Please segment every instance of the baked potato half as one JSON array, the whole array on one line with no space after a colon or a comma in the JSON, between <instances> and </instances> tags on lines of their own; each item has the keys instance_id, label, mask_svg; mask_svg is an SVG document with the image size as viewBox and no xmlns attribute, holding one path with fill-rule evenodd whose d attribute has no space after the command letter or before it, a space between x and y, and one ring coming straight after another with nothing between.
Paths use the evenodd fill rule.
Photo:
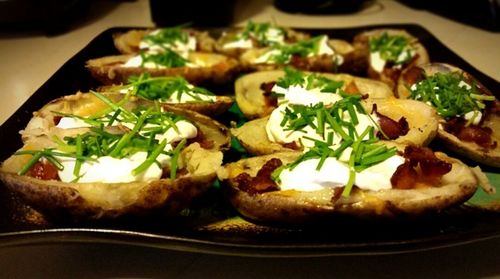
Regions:
<instances>
[{"instance_id":1,"label":"baked potato half","mask_svg":"<svg viewBox=\"0 0 500 279\"><path fill-rule=\"evenodd\" d=\"M420 146L424 146L431 142L436 135L438 127L438 119L434 109L420 102L411 100L402 100L394 98L386 99L375 99L364 101L364 106L367 112L372 111L373 105L376 104L377 112L398 122L401 118L405 118L408 125L408 129L406 134L397 137L392 141L402 144L410 144ZM300 145L288 143L281 143L271 141L266 130L266 126L270 117L268 116L261 118L252 120L237 128L231 128L231 132L248 152L255 155L262 155L280 152L299 150L301 149ZM380 123L378 125L386 125Z\"/></svg>"},{"instance_id":2,"label":"baked potato half","mask_svg":"<svg viewBox=\"0 0 500 279\"><path fill-rule=\"evenodd\" d=\"M136 76L144 73L148 73L152 76L181 76L190 82L195 84L206 83L222 83L231 81L235 74L239 73L239 64L237 60L220 54L197 52L190 52L185 60L182 57L179 63L170 63L174 66L161 66L143 67L139 64L130 66L126 66L127 62L140 56L130 54L109 56L88 60L86 63L86 67L94 78L106 85L126 83L130 76ZM190 65L196 65L191 67Z\"/></svg>"},{"instance_id":3,"label":"baked potato half","mask_svg":"<svg viewBox=\"0 0 500 279\"><path fill-rule=\"evenodd\" d=\"M241 54L240 60L243 71L264 71L282 69L288 66L305 71L330 72L361 73L366 67L364 56L347 41L338 39L330 39L325 35L320 35L307 40L303 40L292 44L278 45L255 49L250 49Z\"/></svg>"},{"instance_id":4,"label":"baked potato half","mask_svg":"<svg viewBox=\"0 0 500 279\"><path fill-rule=\"evenodd\" d=\"M382 81L389 85L391 89L395 89L399 76L403 70L414 65L429 63L430 59L427 51L424 45L415 37L406 31L401 29L375 29L360 33L353 38L353 47L365 58L367 65L367 77Z\"/></svg>"},{"instance_id":5,"label":"baked potato half","mask_svg":"<svg viewBox=\"0 0 500 279\"><path fill-rule=\"evenodd\" d=\"M490 91L471 75L452 65L441 63L430 63L422 65L415 66L404 71L398 83L398 94L400 98L416 99L427 103L436 108L440 119L440 123L437 136L438 141L446 148L471 159L478 163L500 168L500 102ZM428 87L432 83L432 90ZM461 101L465 99L469 101Z\"/></svg>"},{"instance_id":6,"label":"baked potato half","mask_svg":"<svg viewBox=\"0 0 500 279\"><path fill-rule=\"evenodd\" d=\"M256 23L249 21L245 27L234 28L223 33L217 40L215 47L216 51L218 52L232 57L239 58L242 53L249 49L257 49L269 46L273 44L288 44L309 39L310 35L306 33L297 31L287 27L275 26L269 23Z\"/></svg>"},{"instance_id":7,"label":"baked potato half","mask_svg":"<svg viewBox=\"0 0 500 279\"><path fill-rule=\"evenodd\" d=\"M281 190L279 184L272 189L262 190L262 184L257 183L248 185L245 181L252 181L255 177L268 177L256 180L261 183L268 183L270 171L263 166L272 160L279 160L284 165L294 162L302 154L298 152L285 152L249 158L225 165L218 173L218 177L222 181L226 193L231 203L241 215L253 221L274 224L301 224L339 217L360 218L386 217L391 218L416 216L440 211L455 205L461 204L474 194L479 184L475 174L481 170L472 170L460 161L449 157L442 153L435 153L436 157L449 165L450 170L439 179L431 183L419 183L418 187L407 189L392 188L374 191L370 190L364 190L354 186L347 197L341 196L341 188L335 188L327 186L313 191L297 190L293 189Z\"/></svg>"},{"instance_id":8,"label":"baked potato half","mask_svg":"<svg viewBox=\"0 0 500 279\"><path fill-rule=\"evenodd\" d=\"M118 51L123 54L132 54L137 53L141 50L150 49L151 47L158 46L179 48L179 46L186 48L192 51L209 52L213 52L215 48L215 39L210 36L207 31L201 31L190 28L170 27L171 28L153 29L135 29L125 32L121 32L113 34L113 42Z\"/></svg>"},{"instance_id":9,"label":"baked potato half","mask_svg":"<svg viewBox=\"0 0 500 279\"><path fill-rule=\"evenodd\" d=\"M278 106L276 104L263 87L264 84L273 83L285 76L285 71L281 70L275 70L273 71L263 71L247 74L239 78L235 82L235 99L240 109L247 119L253 119L263 117L268 115ZM318 75L335 81L339 81L343 82L341 89L350 93L358 93L362 95L366 95L370 98L387 98L394 95L392 91L385 83L365 78L358 77L346 74L316 73Z\"/></svg>"},{"instance_id":10,"label":"baked potato half","mask_svg":"<svg viewBox=\"0 0 500 279\"><path fill-rule=\"evenodd\" d=\"M187 121L197 128L196 135L185 137L180 134L172 139L172 149L161 149L167 146L167 134L173 131L169 127L166 131L164 140L146 140L146 134L155 122L148 122L147 117L152 116L153 104L142 99L130 100L120 103L119 96L107 96L106 100L111 101L125 110L141 109L142 116L131 129L123 122L112 126L98 125L70 127L55 125L65 117L87 119L110 106L95 94L79 94L63 97L48 104L38 111L23 132L23 146L20 150L3 162L0 168L0 180L14 193L18 195L28 204L54 218L66 217L78 219L92 219L115 218L126 215L141 215L156 212L167 215L173 215L188 205L193 198L201 194L210 187L216 178L216 171L222 163L222 150L229 148L229 134L225 127L211 119L196 112L169 107L162 108L181 121ZM138 161L139 166L128 163L145 148L142 143L148 142L146 149L150 150ZM84 155L91 150L95 153L96 147L92 142L97 142L102 155ZM112 159L112 164L101 163L100 158ZM113 149L118 149L118 154L129 154L113 157ZM68 158L73 158L73 164L65 164ZM116 137L111 145L105 142ZM78 159L83 161L78 168ZM182 129L179 123L176 129ZM167 153L169 157L160 157ZM93 168L92 164L97 164L97 168ZM129 160L124 163L123 158Z\"/></svg>"},{"instance_id":11,"label":"baked potato half","mask_svg":"<svg viewBox=\"0 0 500 279\"><path fill-rule=\"evenodd\" d=\"M139 76L132 76L127 83L120 85L102 86L98 88L99 92L122 94L126 94L158 102L183 109L192 110L208 116L216 116L223 113L229 109L233 103L233 98L229 96L224 96L216 95L205 88L196 86L190 83L182 77L152 77L147 74L143 74Z\"/></svg>"}]
</instances>

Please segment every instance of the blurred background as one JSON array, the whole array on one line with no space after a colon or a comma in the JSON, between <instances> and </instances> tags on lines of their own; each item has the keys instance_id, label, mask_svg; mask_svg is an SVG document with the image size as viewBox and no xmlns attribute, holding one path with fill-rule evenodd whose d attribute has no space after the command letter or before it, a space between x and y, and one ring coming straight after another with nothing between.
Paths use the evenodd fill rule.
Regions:
<instances>
[{"instance_id":1,"label":"blurred background","mask_svg":"<svg viewBox=\"0 0 500 279\"><path fill-rule=\"evenodd\" d=\"M68 31L74 24L84 20L89 11L95 12L94 6L102 6L105 1L108 7L121 2L132 2L134 1L104 0L0 0L0 29L4 31L24 29L33 29L42 30L50 34L56 34ZM213 0L209 1L197 0L170 1L158 0L149 0L151 16L154 23L159 26L170 26L189 22L194 26L201 26L208 27L229 25L233 22L235 5L244 1L222 0ZM499 12L500 0L472 0L466 1L444 0L398 0L412 9L425 10L447 18L490 31L498 32L500 28ZM358 12L377 3L373 0L274 0L273 5L281 11L293 14L332 15L336 14L340 15Z\"/></svg>"}]
</instances>

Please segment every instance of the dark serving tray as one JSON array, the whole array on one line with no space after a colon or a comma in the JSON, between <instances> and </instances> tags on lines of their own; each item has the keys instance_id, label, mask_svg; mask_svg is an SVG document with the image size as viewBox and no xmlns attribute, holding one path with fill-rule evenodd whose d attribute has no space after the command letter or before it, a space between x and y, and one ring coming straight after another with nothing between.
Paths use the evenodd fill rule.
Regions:
<instances>
[{"instance_id":1,"label":"dark serving tray","mask_svg":"<svg viewBox=\"0 0 500 279\"><path fill-rule=\"evenodd\" d=\"M112 221L86 222L51 221L24 204L0 184L0 247L46 243L110 243L154 247L158 248L216 254L254 256L297 257L335 255L374 254L401 253L457 245L500 237L500 213L480 207L486 204L500 204L499 196L487 196L480 190L467 204L430 216L401 220L373 220L367 221L337 220L299 228L281 228L249 223L239 217L225 202L216 186L197 202L196 206L175 219L166 219L160 216L126 218ZM61 96L96 88L99 84L92 78L84 67L86 60L117 53L112 42L112 33L132 29L128 27L107 29L69 60L26 101L0 128L1 139L0 160L4 160L22 145L18 131L25 126L34 112L51 100ZM401 25L383 25L336 29L303 29L314 34L324 33L336 38L351 40L354 35L364 30L376 28L402 28L417 37L427 48L432 61L451 63L469 72L493 92L500 93L500 83L482 73L446 47L428 31L419 25ZM497 170L487 169L490 180L500 192L500 175Z\"/></svg>"}]
</instances>

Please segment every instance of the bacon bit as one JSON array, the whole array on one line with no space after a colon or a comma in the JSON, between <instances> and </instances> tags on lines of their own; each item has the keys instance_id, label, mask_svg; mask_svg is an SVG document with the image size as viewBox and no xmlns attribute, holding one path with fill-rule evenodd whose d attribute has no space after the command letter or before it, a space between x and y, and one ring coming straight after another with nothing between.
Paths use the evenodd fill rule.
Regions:
<instances>
[{"instance_id":1,"label":"bacon bit","mask_svg":"<svg viewBox=\"0 0 500 279\"><path fill-rule=\"evenodd\" d=\"M492 143L492 138L491 136L492 132L491 128L487 127L482 127L478 125L472 125L466 126L466 121L462 118L457 118L457 117L449 120L445 123L444 128L445 131L454 135L461 140L469 142L473 142L482 147L492 149L496 148L498 142L494 141Z\"/></svg>"},{"instance_id":2,"label":"bacon bit","mask_svg":"<svg viewBox=\"0 0 500 279\"><path fill-rule=\"evenodd\" d=\"M437 185L443 175L451 171L452 166L451 164L436 157L434 153L431 149L425 147L407 146L404 152L404 156L406 159L405 163L399 166L391 178L391 183L394 189L411 189L415 187L417 183L424 183L427 185Z\"/></svg>"},{"instance_id":3,"label":"bacon bit","mask_svg":"<svg viewBox=\"0 0 500 279\"><path fill-rule=\"evenodd\" d=\"M261 90L263 90L263 94L265 101L265 105L268 107L273 107L273 108L277 106L277 97L271 95L272 93L272 89L276 83L276 82L273 81L273 82L262 83L260 87Z\"/></svg>"},{"instance_id":4,"label":"bacon bit","mask_svg":"<svg viewBox=\"0 0 500 279\"><path fill-rule=\"evenodd\" d=\"M245 173L239 174L235 179L239 189L252 195L266 192L279 190L278 185L271 179L271 175L273 171L282 165L281 159L273 158L266 162L258 172L256 176L252 178L249 174Z\"/></svg>"},{"instance_id":5,"label":"bacon bit","mask_svg":"<svg viewBox=\"0 0 500 279\"><path fill-rule=\"evenodd\" d=\"M412 66L414 67L409 68L402 74L402 78L406 83L407 84L412 85L417 83L425 79L425 71L421 68L416 66Z\"/></svg>"},{"instance_id":6,"label":"bacon bit","mask_svg":"<svg viewBox=\"0 0 500 279\"><path fill-rule=\"evenodd\" d=\"M31 177L43 180L60 180L58 175L58 171L56 167L51 163L47 161L37 161L33 166L28 172L27 175Z\"/></svg>"},{"instance_id":7,"label":"bacon bit","mask_svg":"<svg viewBox=\"0 0 500 279\"><path fill-rule=\"evenodd\" d=\"M62 116L58 115L57 115L53 117L54 124L57 126L61 120L62 118Z\"/></svg>"},{"instance_id":8,"label":"bacon bit","mask_svg":"<svg viewBox=\"0 0 500 279\"><path fill-rule=\"evenodd\" d=\"M338 188L334 188L334 192L331 200L332 202L333 203L334 203L340 199L342 195L342 193L345 187L336 187Z\"/></svg>"},{"instance_id":9,"label":"bacon bit","mask_svg":"<svg viewBox=\"0 0 500 279\"><path fill-rule=\"evenodd\" d=\"M260 89L264 91L263 94L266 95L270 95L272 93L272 89L276 83L275 81L270 81L272 82L264 82L260 85Z\"/></svg>"},{"instance_id":10,"label":"bacon bit","mask_svg":"<svg viewBox=\"0 0 500 279\"><path fill-rule=\"evenodd\" d=\"M373 107L372 109L376 114L379 120L379 124L383 134L379 131L376 135L380 138L384 138L384 134L388 137L388 139L395 139L399 137L407 134L409 130L409 125L405 117L401 117L397 122L394 120L382 114L377 111L377 105L373 103Z\"/></svg>"},{"instance_id":11,"label":"bacon bit","mask_svg":"<svg viewBox=\"0 0 500 279\"><path fill-rule=\"evenodd\" d=\"M392 187L396 189L410 189L414 188L416 183L418 179L418 175L417 171L413 168L409 160L406 160L402 165L398 166L398 167L395 172L390 179Z\"/></svg>"},{"instance_id":12,"label":"bacon bit","mask_svg":"<svg viewBox=\"0 0 500 279\"><path fill-rule=\"evenodd\" d=\"M302 69L307 70L309 66L309 64L306 58L304 58L298 55L292 55L290 61L290 65L291 65L298 69Z\"/></svg>"},{"instance_id":13,"label":"bacon bit","mask_svg":"<svg viewBox=\"0 0 500 279\"><path fill-rule=\"evenodd\" d=\"M283 147L288 148L294 150L300 150L301 148L295 141L294 142L286 143L282 144Z\"/></svg>"},{"instance_id":14,"label":"bacon bit","mask_svg":"<svg viewBox=\"0 0 500 279\"><path fill-rule=\"evenodd\" d=\"M354 81L352 81L345 87L344 91L349 94L359 94L360 92L357 86Z\"/></svg>"}]
</instances>

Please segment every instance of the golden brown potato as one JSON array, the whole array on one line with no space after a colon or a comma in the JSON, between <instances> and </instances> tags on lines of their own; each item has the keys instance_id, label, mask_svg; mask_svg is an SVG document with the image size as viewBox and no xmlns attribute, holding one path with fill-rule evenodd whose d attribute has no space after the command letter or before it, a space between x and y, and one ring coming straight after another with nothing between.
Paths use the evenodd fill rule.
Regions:
<instances>
[{"instance_id":1,"label":"golden brown potato","mask_svg":"<svg viewBox=\"0 0 500 279\"><path fill-rule=\"evenodd\" d=\"M393 97L388 99L373 99L366 102L364 106L369 113L373 104L377 104L377 111L397 122L401 117L405 117L409 127L409 132L393 141L401 144L410 144L420 146L426 146L436 135L438 127L438 118L434 110L430 107L420 102L411 100L400 100ZM265 129L269 116L253 120L237 128L232 128L231 132L248 152L255 155L264 155L278 152L293 151L290 147L269 140Z\"/></svg>"},{"instance_id":2,"label":"golden brown potato","mask_svg":"<svg viewBox=\"0 0 500 279\"><path fill-rule=\"evenodd\" d=\"M368 77L385 82L392 90L396 87L398 79L402 70L411 66L427 63L430 61L428 53L424 45L421 44L418 39L404 30L398 29L373 29L375 30L365 31L355 36L353 40L353 45L360 55L365 57L366 63L368 65L367 72ZM395 66L394 63L385 63L381 71L376 70L371 61L370 52L370 39L379 38L385 34L392 36L401 36L408 39L410 48L412 48L415 53L411 59L401 65Z\"/></svg>"},{"instance_id":3,"label":"golden brown potato","mask_svg":"<svg viewBox=\"0 0 500 279\"><path fill-rule=\"evenodd\" d=\"M247 74L237 79L235 83L235 99L240 109L247 119L251 119L263 117L269 115L276 106L275 104L271 104L263 93L265 92L261 87L263 83L274 82L286 75L283 70L276 70L274 71L264 71ZM394 95L392 91L386 84L381 82L345 74L317 73L320 75L332 80L345 82L341 89L346 90L346 87L354 85L362 95L368 95L369 98L387 98Z\"/></svg>"},{"instance_id":4,"label":"golden brown potato","mask_svg":"<svg viewBox=\"0 0 500 279\"><path fill-rule=\"evenodd\" d=\"M215 172L222 163L222 150L229 148L230 140L227 128L208 117L192 111L165 106L166 110L182 116L195 123L204 139L186 145L181 151L178 162L178 174L175 179L165 178L143 181L123 183L71 183L53 179L40 179L26 175L18 175L18 173L32 157L32 155L13 155L3 162L0 169L0 178L9 189L24 199L26 203L41 211L57 217L64 216L93 219L114 218L124 215L148 214L155 211L163 214L172 215L188 205L191 199L207 190L216 178ZM65 137L86 132L88 128L61 129L55 126L55 111L83 116L88 116L107 107L103 102L93 95L81 93L60 98L48 104L38 111L23 132L24 145L21 150L38 150L57 147L58 143L54 142L55 135L61 139ZM135 99L122 106L129 109L139 106L153 105L150 101ZM119 100L120 96L115 96L114 101Z\"/></svg>"},{"instance_id":5,"label":"golden brown potato","mask_svg":"<svg viewBox=\"0 0 500 279\"><path fill-rule=\"evenodd\" d=\"M447 118L439 116L440 125L438 131L437 138L444 147L473 160L479 163L500 168L500 102L496 99L493 101L485 101L486 108L483 112L483 120L478 124L453 132L444 127L458 118ZM398 84L398 94L400 98L410 98L410 87L419 82L438 73L459 73L464 75L464 80L469 84L476 84L479 93L493 98L493 94L477 80L469 74L454 66L442 63L431 63L409 68L401 75ZM484 142L488 144L488 146L481 145L479 138L483 138ZM452 124L449 129L454 129ZM480 130L487 131L482 133Z\"/></svg>"},{"instance_id":6,"label":"golden brown potato","mask_svg":"<svg viewBox=\"0 0 500 279\"><path fill-rule=\"evenodd\" d=\"M124 32L113 34L113 41L116 48L123 54L129 54L138 53L140 49L139 47L141 42L145 36L150 34L155 31L161 29L146 29L142 30L138 29L135 29ZM196 51L205 52L213 52L215 45L215 41L205 30L204 32L192 29L185 29L179 29L185 32L190 35L195 37L196 41Z\"/></svg>"},{"instance_id":7,"label":"golden brown potato","mask_svg":"<svg viewBox=\"0 0 500 279\"><path fill-rule=\"evenodd\" d=\"M222 83L230 81L239 70L239 64L237 60L220 54L196 52L189 53L188 61L196 64L203 63L203 66L197 67L191 67L155 68L131 67L124 67L122 66L135 55L121 55L109 56L88 60L86 66L92 76L104 84L109 85L114 84L118 84L126 82L130 76L139 75L142 73L148 73L152 76L182 76L190 82L196 84L205 82Z\"/></svg>"},{"instance_id":8,"label":"golden brown potato","mask_svg":"<svg viewBox=\"0 0 500 279\"><path fill-rule=\"evenodd\" d=\"M339 198L335 190L327 187L321 190L307 192L294 190L277 190L260 193L250 193L239 188L238 174L246 173L254 178L259 170L269 159L278 158L285 164L292 162L301 154L297 152L285 152L245 159L225 165L218 173L218 177L222 181L229 199L234 207L245 217L255 221L276 224L282 223L289 224L298 224L335 217L346 216L357 218L412 216L440 211L463 202L473 195L477 188L478 180L472 170L460 161L449 157L442 153L435 153L438 158L452 164L451 171L444 175L439 183L435 185L428 185L410 189L391 189L375 191L362 190L354 187L348 198Z\"/></svg>"}]
</instances>

